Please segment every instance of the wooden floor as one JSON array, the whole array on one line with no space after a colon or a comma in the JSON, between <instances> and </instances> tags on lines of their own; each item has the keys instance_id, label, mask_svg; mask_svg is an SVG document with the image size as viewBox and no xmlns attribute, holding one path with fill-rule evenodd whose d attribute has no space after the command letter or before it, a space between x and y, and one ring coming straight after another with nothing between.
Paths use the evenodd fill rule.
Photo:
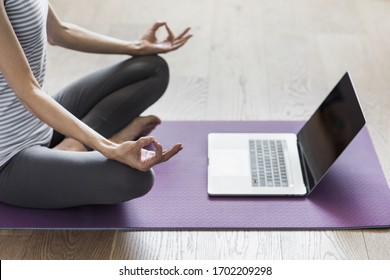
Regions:
<instances>
[{"instance_id":1,"label":"wooden floor","mask_svg":"<svg viewBox=\"0 0 390 280\"><path fill-rule=\"evenodd\" d=\"M171 66L171 83L164 97L146 113L158 114L163 120L300 120L308 118L332 87L347 69L352 76L368 121L368 127L388 183L390 180L390 112L390 0L243 0L141 0L85 0L71 1L51 0L53 6L62 18L93 30L125 39L137 39L155 20L167 20L176 33L191 25L194 36L189 44L179 51L164 56ZM0 235L0 259L286 259L390 259L390 230L292 231L84 231L1 230ZM47 89L52 93L79 76L112 62L122 60L123 56L103 56L77 53L50 47L48 66Z\"/></svg>"}]
</instances>

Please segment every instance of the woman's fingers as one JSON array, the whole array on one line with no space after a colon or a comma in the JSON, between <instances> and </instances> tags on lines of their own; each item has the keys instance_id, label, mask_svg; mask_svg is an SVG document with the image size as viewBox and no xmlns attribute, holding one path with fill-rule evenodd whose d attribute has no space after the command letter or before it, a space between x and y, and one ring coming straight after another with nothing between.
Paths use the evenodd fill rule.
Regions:
<instances>
[{"instance_id":1,"label":"woman's fingers","mask_svg":"<svg viewBox=\"0 0 390 280\"><path fill-rule=\"evenodd\" d=\"M142 39L144 42L144 48L145 54L151 53L166 53L177 49L183 46L192 36L191 34L188 34L190 28L186 28L180 35L176 37L166 22L156 22L149 31ZM164 26L168 35L165 40L159 41L156 35L159 28Z\"/></svg>"},{"instance_id":2,"label":"woman's fingers","mask_svg":"<svg viewBox=\"0 0 390 280\"><path fill-rule=\"evenodd\" d=\"M168 149L164 150L161 144L152 136L148 136L146 137L142 137L136 141L135 145L136 154L138 154L136 161L136 168L142 171L147 170L160 163L168 161L170 159L183 149L182 144L177 144ZM150 145L151 143L155 147L155 151L150 151L143 149L146 146Z\"/></svg>"},{"instance_id":3,"label":"woman's fingers","mask_svg":"<svg viewBox=\"0 0 390 280\"><path fill-rule=\"evenodd\" d=\"M165 24L165 27L167 31L168 35L167 39L168 41L172 41L176 38L175 37L173 33L169 27L168 24Z\"/></svg>"},{"instance_id":4,"label":"woman's fingers","mask_svg":"<svg viewBox=\"0 0 390 280\"><path fill-rule=\"evenodd\" d=\"M163 162L167 161L174 156L183 149L183 148L182 144L177 144L172 147L164 151L162 155L162 160Z\"/></svg>"},{"instance_id":5,"label":"woman's fingers","mask_svg":"<svg viewBox=\"0 0 390 280\"><path fill-rule=\"evenodd\" d=\"M161 27L165 25L166 27L166 22L158 22L154 23L154 24L151 29L152 32L154 33Z\"/></svg>"},{"instance_id":6,"label":"woman's fingers","mask_svg":"<svg viewBox=\"0 0 390 280\"><path fill-rule=\"evenodd\" d=\"M153 144L156 149L155 151L155 155L154 157L156 161L156 163L159 163L162 157L163 152L163 148L162 148L161 144L156 141L154 141Z\"/></svg>"},{"instance_id":7,"label":"woman's fingers","mask_svg":"<svg viewBox=\"0 0 390 280\"><path fill-rule=\"evenodd\" d=\"M155 146L156 150L155 149L155 154L152 161L150 162L151 166L149 167L151 167L157 164L168 161L168 160L174 156L183 149L183 148L182 144L177 144L170 148L165 150L164 151L161 145L161 144L156 141L154 141L153 144Z\"/></svg>"},{"instance_id":8,"label":"woman's fingers","mask_svg":"<svg viewBox=\"0 0 390 280\"><path fill-rule=\"evenodd\" d=\"M165 22L157 22L153 24L153 25L142 38L143 39L150 42L154 42L156 39L156 34L158 29L166 24Z\"/></svg>"},{"instance_id":9,"label":"woman's fingers","mask_svg":"<svg viewBox=\"0 0 390 280\"><path fill-rule=\"evenodd\" d=\"M167 31L168 35L167 39L165 40L172 42L172 44L174 44L179 43L183 41L187 41L193 35L189 35L185 36L190 30L192 28L186 28L180 35L176 37L169 27L168 24L165 24L165 27Z\"/></svg>"},{"instance_id":10,"label":"woman's fingers","mask_svg":"<svg viewBox=\"0 0 390 280\"><path fill-rule=\"evenodd\" d=\"M192 35L188 35L178 40L173 44L176 45L177 45L181 47L182 46L192 37Z\"/></svg>"},{"instance_id":11,"label":"woman's fingers","mask_svg":"<svg viewBox=\"0 0 390 280\"><path fill-rule=\"evenodd\" d=\"M185 29L180 35L176 37L176 39L180 39L184 37L190 30L192 28L189 27Z\"/></svg>"},{"instance_id":12,"label":"woman's fingers","mask_svg":"<svg viewBox=\"0 0 390 280\"><path fill-rule=\"evenodd\" d=\"M155 138L152 136L147 136L139 138L136 142L136 146L137 150L141 150L142 148L151 144L155 141Z\"/></svg>"}]
</instances>

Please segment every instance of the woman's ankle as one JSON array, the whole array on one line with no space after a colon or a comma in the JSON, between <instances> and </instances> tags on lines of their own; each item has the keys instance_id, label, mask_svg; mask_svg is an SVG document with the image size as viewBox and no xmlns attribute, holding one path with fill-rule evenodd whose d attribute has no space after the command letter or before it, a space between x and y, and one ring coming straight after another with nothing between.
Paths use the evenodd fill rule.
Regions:
<instances>
[{"instance_id":1,"label":"woman's ankle","mask_svg":"<svg viewBox=\"0 0 390 280\"><path fill-rule=\"evenodd\" d=\"M72 138L66 138L56 146L52 149L67 151L81 151L79 152L87 151L87 148L80 142Z\"/></svg>"}]
</instances>

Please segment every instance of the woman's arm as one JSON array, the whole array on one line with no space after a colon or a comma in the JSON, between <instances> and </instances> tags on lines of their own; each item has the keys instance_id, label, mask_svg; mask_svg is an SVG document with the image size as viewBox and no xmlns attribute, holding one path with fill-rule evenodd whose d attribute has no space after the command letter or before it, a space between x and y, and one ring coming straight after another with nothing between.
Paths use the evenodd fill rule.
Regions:
<instances>
[{"instance_id":1,"label":"woman's arm","mask_svg":"<svg viewBox=\"0 0 390 280\"><path fill-rule=\"evenodd\" d=\"M136 141L131 141L120 144L113 143L102 136L93 130L74 116L44 92L35 78L30 68L21 46L14 32L4 8L4 2L0 0L0 71L23 105L34 115L62 134L75 139L88 146L100 152L108 158L119 161L140 170L146 170L154 165L167 160L181 150L181 145L177 145L163 152L161 147L153 137L146 137ZM153 143L157 148L155 153L148 153L142 149L146 145Z\"/></svg>"},{"instance_id":2,"label":"woman's arm","mask_svg":"<svg viewBox=\"0 0 390 280\"><path fill-rule=\"evenodd\" d=\"M88 145L87 142L95 148L98 148L103 151L105 143L108 149L112 143L105 142L103 138L91 129L77 119L56 102L41 89L30 68L27 60L10 23L4 7L3 1L1 1L0 6L0 71L23 105L29 109L29 111L56 130L68 136L73 137Z\"/></svg>"},{"instance_id":3,"label":"woman's arm","mask_svg":"<svg viewBox=\"0 0 390 280\"><path fill-rule=\"evenodd\" d=\"M177 49L184 45L192 35L187 35L189 28L185 29L177 38L171 31L165 22L159 22L154 24L150 29L140 40L134 41L126 41L99 34L85 29L73 24L62 22L50 5L47 22L47 26L48 40L50 44L55 45L74 50L92 53L119 54L134 55L141 55L162 53L166 53ZM160 27L165 27L168 35L165 40L159 41L155 34Z\"/></svg>"}]
</instances>

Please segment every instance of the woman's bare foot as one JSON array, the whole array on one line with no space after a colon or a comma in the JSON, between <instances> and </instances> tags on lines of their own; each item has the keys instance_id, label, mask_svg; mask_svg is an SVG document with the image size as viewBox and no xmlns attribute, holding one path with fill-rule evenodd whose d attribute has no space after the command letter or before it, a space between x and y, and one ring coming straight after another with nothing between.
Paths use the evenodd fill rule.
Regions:
<instances>
[{"instance_id":1,"label":"woman's bare foot","mask_svg":"<svg viewBox=\"0 0 390 280\"><path fill-rule=\"evenodd\" d=\"M150 134L161 122L161 120L157 116L151 115L149 116L140 116L134 119L133 121L120 131L111 137L110 140L116 143L122 143L126 141L130 141L139 139L139 138Z\"/></svg>"},{"instance_id":2,"label":"woman's bare foot","mask_svg":"<svg viewBox=\"0 0 390 280\"><path fill-rule=\"evenodd\" d=\"M65 138L64 140L60 142L57 146L53 147L53 149L67 151L78 151L82 152L83 151L87 151L86 147L83 144L76 140L71 138Z\"/></svg>"},{"instance_id":3,"label":"woman's bare foot","mask_svg":"<svg viewBox=\"0 0 390 280\"><path fill-rule=\"evenodd\" d=\"M141 116L134 119L133 121L120 131L109 139L114 142L119 144L127 141L136 140L140 138L149 134L155 129L155 127L161 123L161 120L157 116L151 115L152 116L141 117ZM68 151L87 151L87 148L83 144L76 140L71 138L66 138L56 146L53 149Z\"/></svg>"}]
</instances>

